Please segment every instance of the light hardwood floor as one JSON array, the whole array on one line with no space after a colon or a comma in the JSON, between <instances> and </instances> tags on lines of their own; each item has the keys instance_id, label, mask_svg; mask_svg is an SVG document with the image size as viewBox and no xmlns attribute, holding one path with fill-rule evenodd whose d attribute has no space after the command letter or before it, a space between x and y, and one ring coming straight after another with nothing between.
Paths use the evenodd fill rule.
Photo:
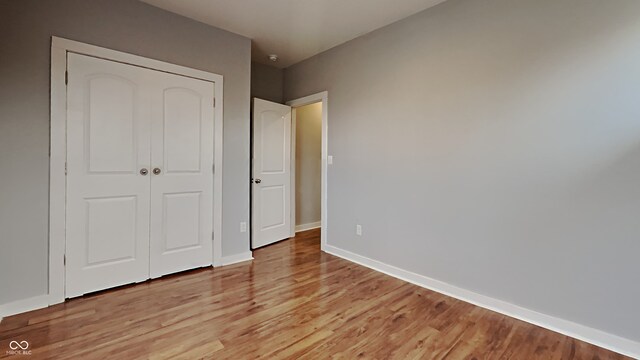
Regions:
<instances>
[{"instance_id":1,"label":"light hardwood floor","mask_svg":"<svg viewBox=\"0 0 640 360\"><path fill-rule=\"evenodd\" d=\"M44 309L6 318L0 325L0 358L57 359L250 359L254 358L283 359L369 358L390 359L625 359L625 357L544 329L432 292L319 251L319 230L311 230L286 241L255 251L255 261L221 268L195 270L139 284L97 293ZM28 340L33 355L26 357L6 354L10 340Z\"/></svg>"}]
</instances>

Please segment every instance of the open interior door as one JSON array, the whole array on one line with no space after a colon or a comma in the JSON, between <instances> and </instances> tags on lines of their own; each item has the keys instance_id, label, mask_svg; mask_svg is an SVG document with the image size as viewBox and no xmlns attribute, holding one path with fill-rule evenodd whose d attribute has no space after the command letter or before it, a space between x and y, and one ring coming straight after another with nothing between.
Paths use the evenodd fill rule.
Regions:
<instances>
[{"instance_id":1,"label":"open interior door","mask_svg":"<svg viewBox=\"0 0 640 360\"><path fill-rule=\"evenodd\" d=\"M252 248L257 248L291 237L291 205L290 201L291 171L291 107L259 99L254 99L253 108L253 129L252 202Z\"/></svg>"}]
</instances>

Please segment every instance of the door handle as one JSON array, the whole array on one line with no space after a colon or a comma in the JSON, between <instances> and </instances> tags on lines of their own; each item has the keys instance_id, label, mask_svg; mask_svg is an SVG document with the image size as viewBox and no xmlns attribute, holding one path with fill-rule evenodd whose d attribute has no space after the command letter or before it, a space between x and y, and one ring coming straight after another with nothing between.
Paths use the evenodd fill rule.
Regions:
<instances>
[{"instance_id":1,"label":"door handle","mask_svg":"<svg viewBox=\"0 0 640 360\"><path fill-rule=\"evenodd\" d=\"M254 181L256 184L260 184L261 183L261 179L255 179Z\"/></svg>"},{"instance_id":2,"label":"door handle","mask_svg":"<svg viewBox=\"0 0 640 360\"><path fill-rule=\"evenodd\" d=\"M148 170L146 168L142 168L139 173L143 176L146 176L148 174Z\"/></svg>"},{"instance_id":3,"label":"door handle","mask_svg":"<svg viewBox=\"0 0 640 360\"><path fill-rule=\"evenodd\" d=\"M155 175L159 175L161 173L161 169L159 168L154 168L153 170L153 174Z\"/></svg>"}]
</instances>

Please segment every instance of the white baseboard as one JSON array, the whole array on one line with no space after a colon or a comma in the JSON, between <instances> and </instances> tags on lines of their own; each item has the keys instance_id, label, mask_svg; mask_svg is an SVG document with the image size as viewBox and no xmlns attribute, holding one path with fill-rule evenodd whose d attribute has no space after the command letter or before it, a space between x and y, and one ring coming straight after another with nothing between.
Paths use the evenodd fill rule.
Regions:
<instances>
[{"instance_id":1,"label":"white baseboard","mask_svg":"<svg viewBox=\"0 0 640 360\"><path fill-rule=\"evenodd\" d=\"M321 226L321 222L320 221L311 223L296 225L295 228L295 233L314 229L322 227Z\"/></svg>"},{"instance_id":2,"label":"white baseboard","mask_svg":"<svg viewBox=\"0 0 640 360\"><path fill-rule=\"evenodd\" d=\"M43 308L50 306L50 299L48 294L45 294L22 300L20 300L5 304L0 304L0 322L5 317ZM252 253L251 251L244 253L220 258L220 266L224 266L246 261L253 260Z\"/></svg>"},{"instance_id":3,"label":"white baseboard","mask_svg":"<svg viewBox=\"0 0 640 360\"><path fill-rule=\"evenodd\" d=\"M41 295L0 305L0 318L6 317L17 314L48 307L49 305L49 294Z\"/></svg>"},{"instance_id":4,"label":"white baseboard","mask_svg":"<svg viewBox=\"0 0 640 360\"><path fill-rule=\"evenodd\" d=\"M244 253L228 256L226 256L222 257L221 262L221 266L224 266L238 263L253 260L252 252L250 251Z\"/></svg>"},{"instance_id":5,"label":"white baseboard","mask_svg":"<svg viewBox=\"0 0 640 360\"><path fill-rule=\"evenodd\" d=\"M50 306L49 295L47 294L37 296L4 304L0 304L0 322L5 317L47 307ZM254 260L253 259L251 251L226 257L222 257L220 261L221 266L229 265L246 261Z\"/></svg>"},{"instance_id":6,"label":"white baseboard","mask_svg":"<svg viewBox=\"0 0 640 360\"><path fill-rule=\"evenodd\" d=\"M566 320L544 314L509 303L454 286L441 281L398 268L327 244L324 251L331 254L397 278L430 290L512 317L565 335L634 358L640 358L640 343Z\"/></svg>"}]
</instances>

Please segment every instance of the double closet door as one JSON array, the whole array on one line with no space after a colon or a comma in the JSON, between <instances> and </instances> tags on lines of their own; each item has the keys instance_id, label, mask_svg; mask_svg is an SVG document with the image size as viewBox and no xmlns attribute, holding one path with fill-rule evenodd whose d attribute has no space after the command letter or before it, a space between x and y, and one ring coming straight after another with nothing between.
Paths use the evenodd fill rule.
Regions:
<instances>
[{"instance_id":1,"label":"double closet door","mask_svg":"<svg viewBox=\"0 0 640 360\"><path fill-rule=\"evenodd\" d=\"M66 297L73 297L103 289L159 277L167 274L212 264L214 84L210 82L73 53L68 53L67 115L67 166Z\"/></svg>"}]
</instances>

